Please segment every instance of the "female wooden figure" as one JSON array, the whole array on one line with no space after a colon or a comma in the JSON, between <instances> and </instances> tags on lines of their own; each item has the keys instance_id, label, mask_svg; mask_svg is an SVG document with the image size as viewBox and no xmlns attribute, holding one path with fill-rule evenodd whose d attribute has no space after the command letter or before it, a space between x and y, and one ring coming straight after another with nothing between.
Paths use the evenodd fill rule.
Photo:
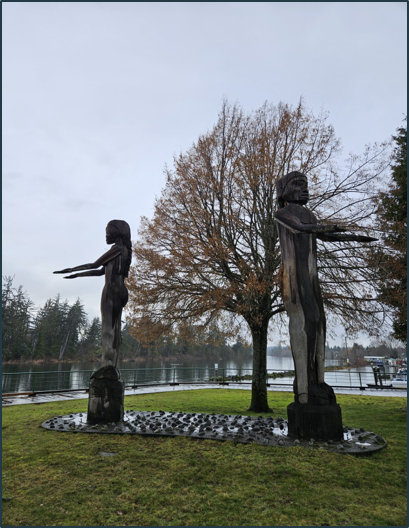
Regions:
<instances>
[{"instance_id":1,"label":"female wooden figure","mask_svg":"<svg viewBox=\"0 0 409 528\"><path fill-rule=\"evenodd\" d=\"M120 220L111 220L106 227L106 244L114 244L111 249L93 263L83 265L54 272L55 273L70 273L82 270L90 270L63 277L69 279L87 276L98 276L105 275L105 285L102 293L101 304L102 336L102 352L103 367L117 366L121 342L121 319L122 311L128 300L128 293L125 283L125 279L128 275L131 259L131 237L130 228L127 222Z\"/></svg>"}]
</instances>

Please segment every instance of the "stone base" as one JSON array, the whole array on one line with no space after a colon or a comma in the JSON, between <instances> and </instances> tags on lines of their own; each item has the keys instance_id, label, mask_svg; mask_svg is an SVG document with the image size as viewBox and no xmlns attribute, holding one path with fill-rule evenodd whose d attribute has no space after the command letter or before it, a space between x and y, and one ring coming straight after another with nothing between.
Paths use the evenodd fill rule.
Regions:
<instances>
[{"instance_id":1,"label":"stone base","mask_svg":"<svg viewBox=\"0 0 409 528\"><path fill-rule=\"evenodd\" d=\"M339 441L343 439L343 433L341 408L338 404L328 405L320 405L302 404L293 402L287 407L288 419L288 435L295 438L304 439L308 440L312 438L315 440L329 441L327 440Z\"/></svg>"},{"instance_id":2,"label":"stone base","mask_svg":"<svg viewBox=\"0 0 409 528\"><path fill-rule=\"evenodd\" d=\"M316 450L325 450L331 453L350 454L357 456L367 456L379 451L387 446L387 441L375 433L345 426L344 431L344 441L314 441L290 438L287 433L288 429L287 421L280 417L273 419L271 415L267 418L258 417L215 415L161 411L157 412L126 410L123 422L91 425L87 422L87 414L83 413L54 417L42 423L42 427L50 431L78 433L111 434L125 434L147 436L176 437L180 436L219 441L230 441L247 444L255 443L266 446L277 447L295 447Z\"/></svg>"},{"instance_id":3,"label":"stone base","mask_svg":"<svg viewBox=\"0 0 409 528\"><path fill-rule=\"evenodd\" d=\"M90 382L90 387L88 407L87 420L87 424L94 424L118 422L122 421L124 416L124 393L125 385L123 381L104 378L92 378Z\"/></svg>"}]
</instances>

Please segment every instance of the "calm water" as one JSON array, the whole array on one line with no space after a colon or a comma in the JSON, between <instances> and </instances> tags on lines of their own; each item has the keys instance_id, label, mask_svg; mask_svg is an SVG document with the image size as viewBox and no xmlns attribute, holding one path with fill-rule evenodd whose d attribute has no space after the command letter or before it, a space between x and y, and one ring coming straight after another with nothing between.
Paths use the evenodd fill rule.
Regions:
<instances>
[{"instance_id":1,"label":"calm water","mask_svg":"<svg viewBox=\"0 0 409 528\"><path fill-rule=\"evenodd\" d=\"M252 369L252 358L247 358L240 363L234 359L202 359L186 360L182 359L178 360L167 360L163 359L134 362L119 362L118 366L120 370L135 369L150 369L187 368L210 369L213 371L217 362L219 369L229 369L241 370ZM73 371L86 370L96 371L101 365L97 362L61 362L57 363L25 364L2 364L2 373L25 372ZM277 357L267 356L267 370L294 370L294 365L292 357ZM326 360L325 366L334 366L338 365L338 360Z\"/></svg>"},{"instance_id":2,"label":"calm water","mask_svg":"<svg viewBox=\"0 0 409 528\"><path fill-rule=\"evenodd\" d=\"M215 377L251 374L252 364L252 358L248 358L240 362L233 359L216 360L212 359L168 361L162 359L139 362L120 362L119 367L121 375L127 386L136 386L154 383L172 383L207 382L212 381ZM88 387L91 372L96 370L100 367L100 363L85 362L71 363L59 362L61 363L3 365L3 374L10 373L27 373L21 376L3 376L3 392L22 392L32 390L78 389ZM362 386L374 382L372 371L370 367L359 367L357 368L326 373L325 379L328 384L335 387ZM269 373L294 370L293 358L289 357L280 358L267 356L267 368ZM292 385L294 377L288 376L282 378L270 379L268 383ZM337 366L337 360L326 360L326 366ZM217 371L215 364L217 360Z\"/></svg>"}]
</instances>

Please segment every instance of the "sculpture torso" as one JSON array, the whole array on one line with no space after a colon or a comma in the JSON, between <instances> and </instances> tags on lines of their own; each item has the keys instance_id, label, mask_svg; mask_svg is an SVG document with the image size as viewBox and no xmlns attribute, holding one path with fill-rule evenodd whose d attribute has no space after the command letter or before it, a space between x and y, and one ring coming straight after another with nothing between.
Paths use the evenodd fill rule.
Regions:
<instances>
[{"instance_id":1,"label":"sculpture torso","mask_svg":"<svg viewBox=\"0 0 409 528\"><path fill-rule=\"evenodd\" d=\"M316 241L316 235L307 233L294 233L282 225L277 224L282 255L283 271L282 286L283 300L287 311L291 309L291 305L301 303L305 309L316 311L314 300L322 304L320 288L318 283ZM303 223L308 224L318 224L315 215L309 210L303 206L295 203L290 203L284 208L287 212L296 217Z\"/></svg>"},{"instance_id":2,"label":"sculpture torso","mask_svg":"<svg viewBox=\"0 0 409 528\"><path fill-rule=\"evenodd\" d=\"M101 311L103 344L104 358L107 363L112 364L116 353L119 349L121 342L121 320L122 310L128 300L128 292L124 280L124 272L128 257L128 250L124 244L120 243L116 243L112 248L120 248L121 252L113 259L108 262L105 266L105 285L102 293L101 302Z\"/></svg>"},{"instance_id":3,"label":"sculpture torso","mask_svg":"<svg viewBox=\"0 0 409 528\"><path fill-rule=\"evenodd\" d=\"M116 305L122 309L126 304L128 300L128 292L124 280L124 272L128 259L128 250L125 245L116 243L112 248L120 248L121 252L119 255L105 265L105 284L103 292L103 296L112 301Z\"/></svg>"}]
</instances>

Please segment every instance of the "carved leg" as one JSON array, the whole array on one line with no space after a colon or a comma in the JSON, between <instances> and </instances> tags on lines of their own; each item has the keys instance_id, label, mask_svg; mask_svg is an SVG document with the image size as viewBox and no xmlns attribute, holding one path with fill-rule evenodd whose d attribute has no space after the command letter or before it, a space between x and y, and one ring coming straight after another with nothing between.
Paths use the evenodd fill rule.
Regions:
<instances>
[{"instance_id":1,"label":"carved leg","mask_svg":"<svg viewBox=\"0 0 409 528\"><path fill-rule=\"evenodd\" d=\"M322 325L323 324L318 324L317 327L316 351L317 372L318 384L324 383L324 378L325 356L325 330Z\"/></svg>"},{"instance_id":2,"label":"carved leg","mask_svg":"<svg viewBox=\"0 0 409 528\"><path fill-rule=\"evenodd\" d=\"M308 404L308 388L307 365L307 350L308 346L307 341L307 335L304 329L304 321L305 321L301 306L298 306L296 311L290 314L290 321L289 328L291 347L295 365L298 397L299 403Z\"/></svg>"},{"instance_id":3,"label":"carved leg","mask_svg":"<svg viewBox=\"0 0 409 528\"><path fill-rule=\"evenodd\" d=\"M326 332L325 315L322 310L321 315L321 320L317 327L317 350L316 354L317 368L318 386L326 392L326 396L330 405L336 404L336 397L334 391L332 387L325 383L324 379L325 369L325 340Z\"/></svg>"},{"instance_id":4,"label":"carved leg","mask_svg":"<svg viewBox=\"0 0 409 528\"><path fill-rule=\"evenodd\" d=\"M101 303L102 348L102 361L104 366L114 366L115 358L115 350L114 346L115 330L114 326L112 324L112 319L113 303L108 299L104 299L104 293Z\"/></svg>"},{"instance_id":5,"label":"carved leg","mask_svg":"<svg viewBox=\"0 0 409 528\"><path fill-rule=\"evenodd\" d=\"M117 314L114 327L115 325L114 331L115 335L114 339L115 357L115 361L114 366L116 367L118 363L119 355L122 341L121 332L121 318L122 310L120 310L119 314Z\"/></svg>"},{"instance_id":6,"label":"carved leg","mask_svg":"<svg viewBox=\"0 0 409 528\"><path fill-rule=\"evenodd\" d=\"M112 328L110 324L105 322L102 326L102 361L104 366L114 366L115 358L115 349L113 348L114 334L114 328Z\"/></svg>"}]
</instances>

